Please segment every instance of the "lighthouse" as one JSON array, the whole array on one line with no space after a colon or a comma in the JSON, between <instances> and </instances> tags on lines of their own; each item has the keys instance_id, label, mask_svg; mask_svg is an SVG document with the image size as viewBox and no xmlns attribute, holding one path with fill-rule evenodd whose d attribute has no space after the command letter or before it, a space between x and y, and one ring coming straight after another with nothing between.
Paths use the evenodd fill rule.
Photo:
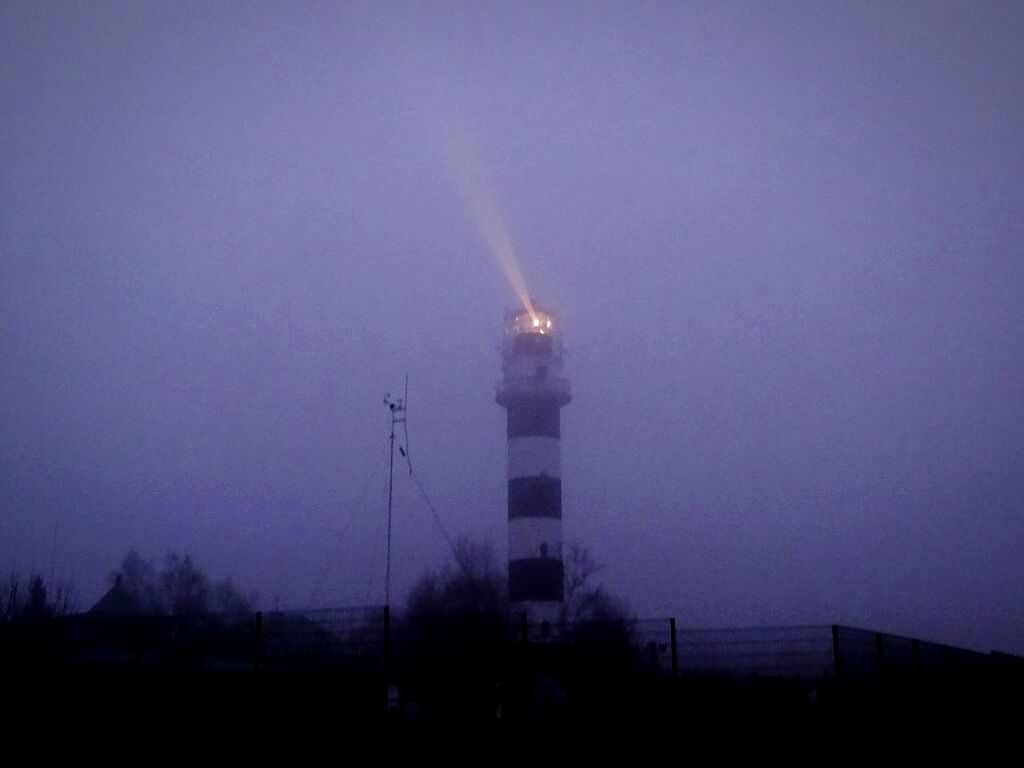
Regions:
<instances>
[{"instance_id":1,"label":"lighthouse","mask_svg":"<svg viewBox=\"0 0 1024 768\"><path fill-rule=\"evenodd\" d=\"M510 606L514 616L525 616L531 627L538 629L542 637L551 636L563 617L564 573L562 555L562 500L560 454L560 409L571 401L570 382L562 375L563 353L557 321L550 313L531 308L506 313L502 360L503 377L498 385L496 401L507 410L507 459L508 583Z\"/></svg>"}]
</instances>

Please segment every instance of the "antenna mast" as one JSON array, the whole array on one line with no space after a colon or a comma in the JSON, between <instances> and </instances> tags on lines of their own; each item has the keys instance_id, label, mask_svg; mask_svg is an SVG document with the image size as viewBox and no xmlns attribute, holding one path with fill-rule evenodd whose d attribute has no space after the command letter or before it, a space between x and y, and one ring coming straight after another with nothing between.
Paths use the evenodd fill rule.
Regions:
<instances>
[{"instance_id":1,"label":"antenna mast","mask_svg":"<svg viewBox=\"0 0 1024 768\"><path fill-rule=\"evenodd\" d=\"M387 530L386 563L385 592L385 604L390 607L391 559L391 540L392 522L394 457L396 433L396 425L406 423L406 408L408 388L408 377L406 377L405 388L405 397L396 399L392 399L389 393L385 395L384 404L388 406L391 414L391 424L389 440L389 465L388 488Z\"/></svg>"}]
</instances>

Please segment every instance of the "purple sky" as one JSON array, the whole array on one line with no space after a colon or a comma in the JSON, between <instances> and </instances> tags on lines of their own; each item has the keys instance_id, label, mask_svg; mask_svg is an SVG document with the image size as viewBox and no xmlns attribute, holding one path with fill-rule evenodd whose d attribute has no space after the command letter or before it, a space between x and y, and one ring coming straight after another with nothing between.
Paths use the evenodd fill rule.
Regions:
<instances>
[{"instance_id":1,"label":"purple sky","mask_svg":"<svg viewBox=\"0 0 1024 768\"><path fill-rule=\"evenodd\" d=\"M380 398L412 377L412 459L450 529L505 545L504 412L493 402L503 310L516 302L452 180L443 134L454 123L475 141L534 299L561 314L575 401L562 413L565 535L589 546L605 567L602 578L643 616L675 614L683 625L841 622L971 646L1024 652L1024 4L1016 3L802 3L442 4L2 3L0 16L0 572L49 571L54 528L59 525L56 567L89 606L129 547L155 558L176 547L281 606L322 606L382 600L387 413ZM406 477L396 483L395 593L445 557L446 545Z\"/></svg>"}]
</instances>

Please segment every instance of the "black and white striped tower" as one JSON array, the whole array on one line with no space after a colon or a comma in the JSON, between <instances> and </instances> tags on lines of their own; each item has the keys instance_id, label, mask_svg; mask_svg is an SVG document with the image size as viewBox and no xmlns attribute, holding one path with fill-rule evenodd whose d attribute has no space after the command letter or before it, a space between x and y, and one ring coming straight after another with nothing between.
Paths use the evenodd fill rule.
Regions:
<instances>
[{"instance_id":1,"label":"black and white striped tower","mask_svg":"<svg viewBox=\"0 0 1024 768\"><path fill-rule=\"evenodd\" d=\"M497 403L507 409L508 520L509 524L508 559L509 598L514 615L526 615L531 626L547 636L561 620L564 593L561 530L560 411L571 399L569 382L562 374L563 354L555 319L547 312L525 309L507 313L503 351L503 377L497 389Z\"/></svg>"}]
</instances>

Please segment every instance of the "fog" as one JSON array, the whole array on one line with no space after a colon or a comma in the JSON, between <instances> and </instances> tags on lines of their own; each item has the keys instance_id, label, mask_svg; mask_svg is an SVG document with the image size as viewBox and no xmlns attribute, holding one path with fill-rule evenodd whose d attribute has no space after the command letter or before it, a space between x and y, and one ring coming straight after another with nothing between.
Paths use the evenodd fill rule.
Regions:
<instances>
[{"instance_id":1,"label":"fog","mask_svg":"<svg viewBox=\"0 0 1024 768\"><path fill-rule=\"evenodd\" d=\"M1024 652L1024 33L1024 6L1013 3L537 3L495 4L2 3L0 22L0 573L51 572L72 582L83 610L101 596L125 552L189 551L213 575L230 575L268 607L365 604L383 601L388 412L381 400L410 380L409 436L412 461L448 530L505 546L505 413L494 401L504 311L521 300L496 262L471 195L482 188L514 251L530 297L559 317L575 400L562 411L563 530L604 565L600 578L641 616L676 616L682 627L837 622L985 649ZM404 469L395 476L392 591L400 598L424 570L442 563L449 547ZM468 194L450 138L456 135L476 164Z\"/></svg>"}]
</instances>

